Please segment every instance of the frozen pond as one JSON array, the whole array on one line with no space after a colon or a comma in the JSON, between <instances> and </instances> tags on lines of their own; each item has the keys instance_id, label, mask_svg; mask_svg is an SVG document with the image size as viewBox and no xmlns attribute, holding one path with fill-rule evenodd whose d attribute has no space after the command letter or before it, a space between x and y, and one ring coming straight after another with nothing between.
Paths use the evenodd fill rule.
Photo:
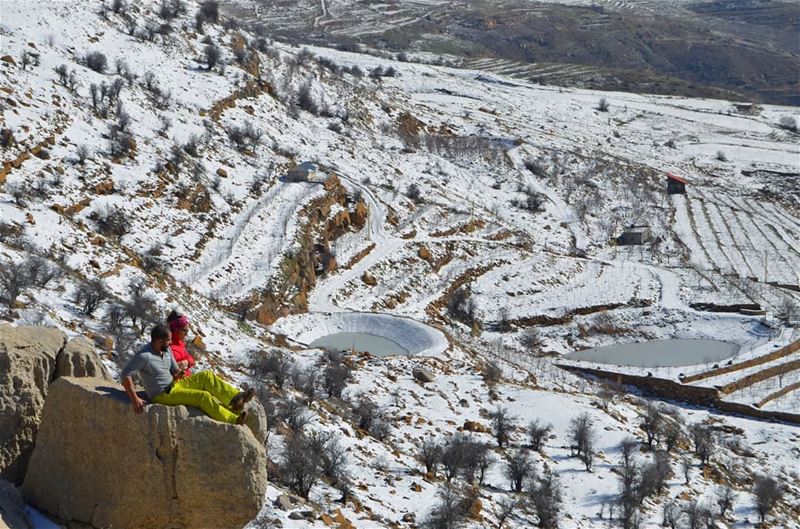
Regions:
<instances>
[{"instance_id":1,"label":"frozen pond","mask_svg":"<svg viewBox=\"0 0 800 529\"><path fill-rule=\"evenodd\" d=\"M424 356L440 356L450 345L446 336L436 328L409 318L387 314L352 312L342 313L308 313L288 316L277 321L271 328L275 332L284 334L289 338L307 347L365 351L377 356L415 355Z\"/></svg>"},{"instance_id":2,"label":"frozen pond","mask_svg":"<svg viewBox=\"0 0 800 529\"><path fill-rule=\"evenodd\" d=\"M309 344L309 348L321 348L339 351L347 351L368 352L376 356L408 355L409 351L404 348L397 343L384 337L372 334L356 332L345 332L325 336L318 338Z\"/></svg>"},{"instance_id":3,"label":"frozen pond","mask_svg":"<svg viewBox=\"0 0 800 529\"><path fill-rule=\"evenodd\" d=\"M580 351L568 354L564 358L598 363L640 367L671 367L721 362L736 355L738 351L738 346L734 344L715 340L702 340L675 339L638 343L619 344Z\"/></svg>"}]
</instances>

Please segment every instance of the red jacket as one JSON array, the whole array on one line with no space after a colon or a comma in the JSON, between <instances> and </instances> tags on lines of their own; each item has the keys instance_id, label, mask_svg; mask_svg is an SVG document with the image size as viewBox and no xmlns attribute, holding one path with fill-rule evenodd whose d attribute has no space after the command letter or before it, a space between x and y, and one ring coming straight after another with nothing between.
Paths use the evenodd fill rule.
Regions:
<instances>
[{"instance_id":1,"label":"red jacket","mask_svg":"<svg viewBox=\"0 0 800 529\"><path fill-rule=\"evenodd\" d=\"M191 375L190 368L194 367L195 361L191 354L186 349L186 344L182 341L176 339L171 342L170 347L173 357L177 363L184 360L188 360L188 367L185 372L186 377L187 376Z\"/></svg>"}]
</instances>

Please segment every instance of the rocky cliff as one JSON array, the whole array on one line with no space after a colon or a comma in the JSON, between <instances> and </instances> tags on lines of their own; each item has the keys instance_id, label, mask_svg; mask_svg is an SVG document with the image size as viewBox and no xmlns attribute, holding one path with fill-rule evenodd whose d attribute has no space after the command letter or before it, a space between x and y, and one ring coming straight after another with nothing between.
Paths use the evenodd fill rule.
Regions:
<instances>
[{"instance_id":1,"label":"rocky cliff","mask_svg":"<svg viewBox=\"0 0 800 529\"><path fill-rule=\"evenodd\" d=\"M191 413L183 406L172 407L149 405L143 415L135 415L121 386L103 379L61 377L51 385L36 443L23 486L26 501L66 522L79 522L99 528L132 529L202 529L242 527L258 514L267 488L266 455L264 446L248 428L217 422L200 414Z\"/></svg>"},{"instance_id":2,"label":"rocky cliff","mask_svg":"<svg viewBox=\"0 0 800 529\"><path fill-rule=\"evenodd\" d=\"M65 334L57 329L44 327L16 327L9 325L0 325L0 414L0 477L18 485L22 482L32 450L49 385L52 381L61 376L87 376L100 377L105 376L105 371L91 343L84 338L68 340Z\"/></svg>"}]
</instances>

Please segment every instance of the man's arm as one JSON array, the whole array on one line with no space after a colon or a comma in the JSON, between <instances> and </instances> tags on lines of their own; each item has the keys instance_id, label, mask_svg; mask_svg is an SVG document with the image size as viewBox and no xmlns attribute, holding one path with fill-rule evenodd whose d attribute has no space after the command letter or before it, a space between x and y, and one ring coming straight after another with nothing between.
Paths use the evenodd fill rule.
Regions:
<instances>
[{"instance_id":1,"label":"man's arm","mask_svg":"<svg viewBox=\"0 0 800 529\"><path fill-rule=\"evenodd\" d=\"M144 402L136 393L134 389L134 385L131 374L138 371L143 367L145 362L141 356L137 354L131 359L122 371L121 375L123 386L129 398L133 405L134 412L137 414L141 414L144 409Z\"/></svg>"},{"instance_id":2,"label":"man's arm","mask_svg":"<svg viewBox=\"0 0 800 529\"><path fill-rule=\"evenodd\" d=\"M123 385L128 396L132 403L135 414L140 414L143 412L145 403L136 393L134 389L134 384L131 376L123 376Z\"/></svg>"}]
</instances>

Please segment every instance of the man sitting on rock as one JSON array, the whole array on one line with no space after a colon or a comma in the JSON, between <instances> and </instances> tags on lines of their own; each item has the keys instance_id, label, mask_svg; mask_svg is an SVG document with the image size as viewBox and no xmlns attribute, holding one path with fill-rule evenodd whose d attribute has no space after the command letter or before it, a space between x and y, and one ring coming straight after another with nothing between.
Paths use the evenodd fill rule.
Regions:
<instances>
[{"instance_id":1,"label":"man sitting on rock","mask_svg":"<svg viewBox=\"0 0 800 529\"><path fill-rule=\"evenodd\" d=\"M218 421L243 425L249 412L243 410L245 404L254 397L255 391L251 388L242 392L209 371L201 371L186 377L184 369L179 368L169 347L171 336L170 329L160 324L152 329L150 343L142 348L130 361L121 373L123 385L132 403L135 414L142 414L145 403L136 393L131 375L135 372L139 372L148 398L151 402L169 406L182 405L199 408L208 416Z\"/></svg>"}]
</instances>

